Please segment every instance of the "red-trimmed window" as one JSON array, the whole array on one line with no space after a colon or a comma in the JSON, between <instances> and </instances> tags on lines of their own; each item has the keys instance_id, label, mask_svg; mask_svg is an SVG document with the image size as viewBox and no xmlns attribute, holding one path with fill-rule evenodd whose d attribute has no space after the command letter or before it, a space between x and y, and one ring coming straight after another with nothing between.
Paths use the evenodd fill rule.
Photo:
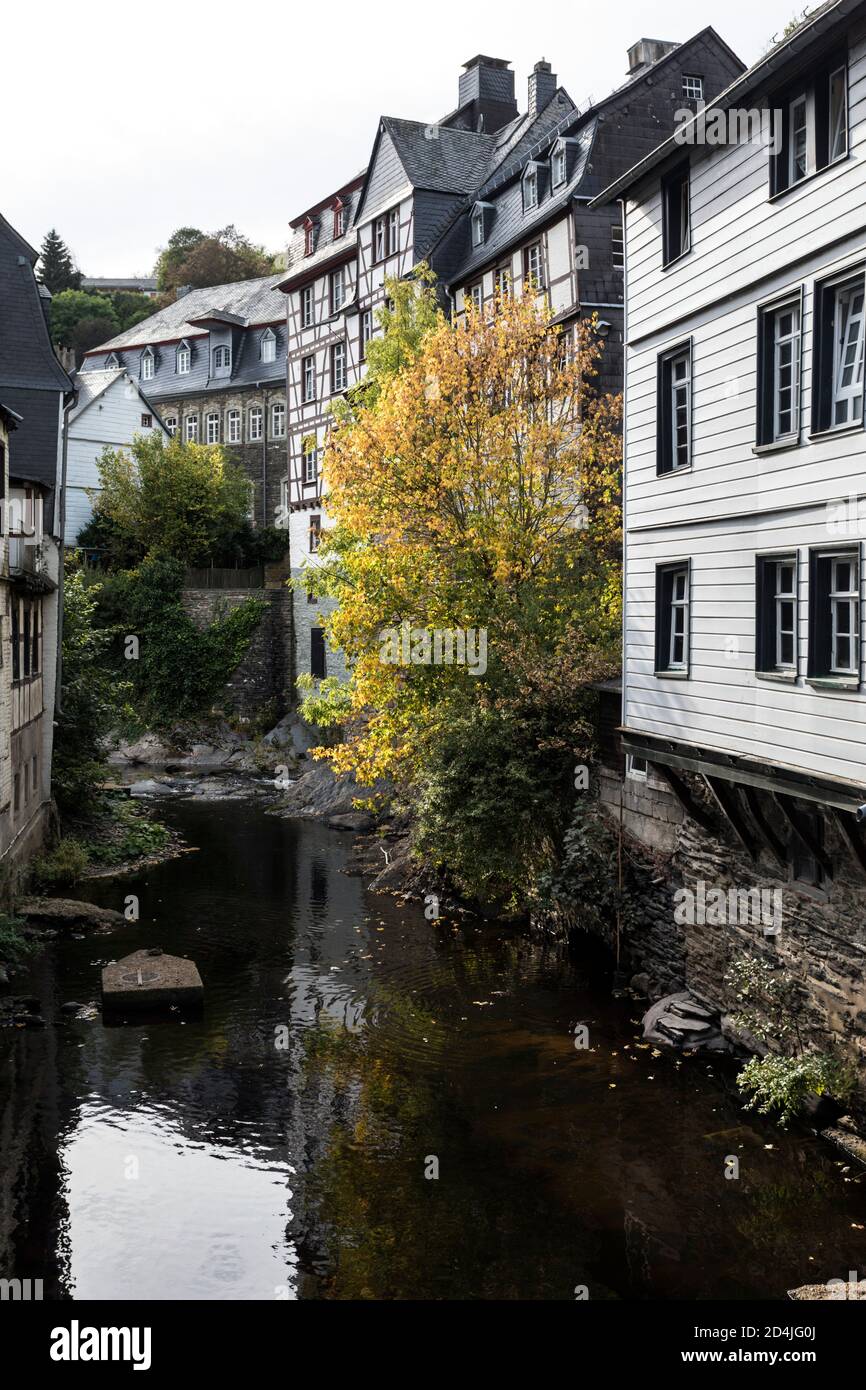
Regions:
<instances>
[{"instance_id":1,"label":"red-trimmed window","mask_svg":"<svg viewBox=\"0 0 866 1390\"><path fill-rule=\"evenodd\" d=\"M338 197L333 206L333 236L335 240L341 237L344 233L344 204Z\"/></svg>"},{"instance_id":2,"label":"red-trimmed window","mask_svg":"<svg viewBox=\"0 0 866 1390\"><path fill-rule=\"evenodd\" d=\"M314 250L314 239L315 223L308 217L303 224L304 228L305 246L304 252L305 256L311 255Z\"/></svg>"}]
</instances>

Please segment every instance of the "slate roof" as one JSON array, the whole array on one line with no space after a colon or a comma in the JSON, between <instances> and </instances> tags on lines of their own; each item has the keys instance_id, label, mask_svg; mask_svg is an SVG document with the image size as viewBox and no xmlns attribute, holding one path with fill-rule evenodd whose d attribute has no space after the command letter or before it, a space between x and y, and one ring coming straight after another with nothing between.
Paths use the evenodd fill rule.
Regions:
<instances>
[{"instance_id":1,"label":"slate roof","mask_svg":"<svg viewBox=\"0 0 866 1390\"><path fill-rule=\"evenodd\" d=\"M452 194L467 194L474 190L485 177L496 149L495 136L391 117L383 117L381 124L390 136L401 163L413 188Z\"/></svg>"},{"instance_id":2,"label":"slate roof","mask_svg":"<svg viewBox=\"0 0 866 1390\"><path fill-rule=\"evenodd\" d=\"M83 277L81 283L83 289L97 292L105 290L113 290L135 292L157 292L157 279L153 277Z\"/></svg>"},{"instance_id":3,"label":"slate roof","mask_svg":"<svg viewBox=\"0 0 866 1390\"><path fill-rule=\"evenodd\" d=\"M285 317L285 300L277 287L284 278L282 271L267 277L194 290L91 351L100 354L123 348L171 341L202 334L202 329L194 327L191 321L222 313L234 314L246 325L283 321Z\"/></svg>"},{"instance_id":4,"label":"slate roof","mask_svg":"<svg viewBox=\"0 0 866 1390\"><path fill-rule=\"evenodd\" d=\"M58 360L51 345L41 287L35 278L34 267L38 254L0 214L0 389L12 387L30 390L71 390L70 379Z\"/></svg>"},{"instance_id":5,"label":"slate roof","mask_svg":"<svg viewBox=\"0 0 866 1390\"><path fill-rule=\"evenodd\" d=\"M310 256L304 256L305 236L302 218L298 220L288 247L285 270L280 278L280 283L286 286L303 272L311 271L336 256L344 249L347 255L354 254L356 247L356 233L353 223L363 190L358 187L348 191L336 190L331 199L325 201L313 219L316 224L314 250ZM343 220L344 232L343 236L335 240L333 236L333 217L330 207L339 195L344 206Z\"/></svg>"},{"instance_id":6,"label":"slate roof","mask_svg":"<svg viewBox=\"0 0 866 1390\"><path fill-rule=\"evenodd\" d=\"M117 379L126 375L125 369L120 368L89 371L76 373L73 378L73 383L78 393L76 404L69 414L70 422L74 421Z\"/></svg>"}]
</instances>

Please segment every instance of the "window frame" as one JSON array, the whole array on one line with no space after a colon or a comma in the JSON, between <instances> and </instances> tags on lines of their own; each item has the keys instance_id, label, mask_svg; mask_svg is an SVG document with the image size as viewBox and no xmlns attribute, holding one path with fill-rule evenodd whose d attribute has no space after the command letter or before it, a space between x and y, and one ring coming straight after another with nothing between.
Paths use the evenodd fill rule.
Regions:
<instances>
[{"instance_id":1,"label":"window frame","mask_svg":"<svg viewBox=\"0 0 866 1390\"><path fill-rule=\"evenodd\" d=\"M153 380L155 373L155 357L153 352L150 348L146 348L141 354L140 367L140 380Z\"/></svg>"},{"instance_id":2,"label":"window frame","mask_svg":"<svg viewBox=\"0 0 866 1390\"><path fill-rule=\"evenodd\" d=\"M682 73L682 96L684 100L702 101L704 98L704 82L703 75ZM697 91L688 91L688 83L697 84Z\"/></svg>"},{"instance_id":3,"label":"window frame","mask_svg":"<svg viewBox=\"0 0 866 1390\"><path fill-rule=\"evenodd\" d=\"M271 403L271 435L272 439L282 439L286 437L286 406L284 402L278 401ZM277 423L278 419L281 419L281 424Z\"/></svg>"},{"instance_id":4,"label":"window frame","mask_svg":"<svg viewBox=\"0 0 866 1390\"><path fill-rule=\"evenodd\" d=\"M189 344L184 340L178 346L176 350L176 375L189 375L191 367L191 350Z\"/></svg>"},{"instance_id":5,"label":"window frame","mask_svg":"<svg viewBox=\"0 0 866 1390\"><path fill-rule=\"evenodd\" d=\"M522 209L524 214L537 210L539 205L540 196L539 179L537 166L531 164L525 171L521 179L522 201ZM533 190L531 199L527 195L530 188Z\"/></svg>"},{"instance_id":6,"label":"window frame","mask_svg":"<svg viewBox=\"0 0 866 1390\"><path fill-rule=\"evenodd\" d=\"M178 428L178 417L175 415L164 416L163 423L165 428L170 438L172 438L176 435Z\"/></svg>"},{"instance_id":7,"label":"window frame","mask_svg":"<svg viewBox=\"0 0 866 1390\"><path fill-rule=\"evenodd\" d=\"M260 359L263 363L276 362L276 350L277 342L276 335L272 328L268 327L261 335L260 340Z\"/></svg>"},{"instance_id":8,"label":"window frame","mask_svg":"<svg viewBox=\"0 0 866 1390\"><path fill-rule=\"evenodd\" d=\"M485 239L485 223L484 212L481 207L477 206L473 208L471 216L471 241L473 249L484 245Z\"/></svg>"},{"instance_id":9,"label":"window frame","mask_svg":"<svg viewBox=\"0 0 866 1390\"><path fill-rule=\"evenodd\" d=\"M799 549L788 549L757 554L755 558L755 674L760 679L795 682L800 674L800 564ZM790 662L784 662L780 639L787 629L782 626L780 611L784 603L792 604L792 656ZM780 572L783 567L792 569L792 589L785 591L780 582Z\"/></svg>"},{"instance_id":10,"label":"window frame","mask_svg":"<svg viewBox=\"0 0 866 1390\"><path fill-rule=\"evenodd\" d=\"M866 370L863 365L866 348L866 262L861 262L827 279L813 282L813 324L811 437L866 429ZM859 367L862 379L859 400L860 410L858 419L835 423L833 418L839 401L836 395L838 367L836 338L838 317L838 303L840 295L858 289L864 297L860 315L860 358ZM849 392L846 399L856 401L858 396Z\"/></svg>"},{"instance_id":11,"label":"window frame","mask_svg":"<svg viewBox=\"0 0 866 1390\"><path fill-rule=\"evenodd\" d=\"M774 143L778 142L778 152L769 154L769 200L783 196L847 158L850 152L850 134L849 53L846 45L825 56L810 72L771 96L768 105L774 116ZM794 178L796 156L793 139L793 112L803 102L805 111L805 172ZM833 80L841 74L842 101L839 111L842 118L838 132L841 137L841 147L834 151L834 133L831 127L832 116ZM782 123L781 135L778 130L779 116Z\"/></svg>"},{"instance_id":12,"label":"window frame","mask_svg":"<svg viewBox=\"0 0 866 1390\"><path fill-rule=\"evenodd\" d=\"M814 547L809 550L809 640L807 677L811 684L834 686L849 689L859 688L863 663L862 617L862 586L863 568L860 542L852 545ZM853 568L853 582L844 593L836 590L836 566L840 563L849 563ZM841 637L852 643L851 659L846 669L840 669L837 656L837 640ZM847 632L838 632L837 603L846 605L849 613L849 628ZM855 621L850 623L852 612Z\"/></svg>"},{"instance_id":13,"label":"window frame","mask_svg":"<svg viewBox=\"0 0 866 1390\"><path fill-rule=\"evenodd\" d=\"M334 317L341 312L345 305L346 297L345 267L341 266L330 272L329 278L329 300L330 316Z\"/></svg>"},{"instance_id":14,"label":"window frame","mask_svg":"<svg viewBox=\"0 0 866 1390\"><path fill-rule=\"evenodd\" d=\"M316 383L316 357L314 353L305 355L301 359L301 397L304 404L312 403L317 400Z\"/></svg>"},{"instance_id":15,"label":"window frame","mask_svg":"<svg viewBox=\"0 0 866 1390\"><path fill-rule=\"evenodd\" d=\"M655 627L654 676L678 679L690 679L692 594L691 589L691 559L660 562L655 566ZM682 662L676 663L673 654L674 643L677 636L681 637L683 644ZM684 613L682 633L677 633L673 615L677 610ZM676 596L676 580L681 574L685 579L683 597L679 600Z\"/></svg>"},{"instance_id":16,"label":"window frame","mask_svg":"<svg viewBox=\"0 0 866 1390\"><path fill-rule=\"evenodd\" d=\"M656 472L657 477L682 474L692 471L694 464L693 422L694 364L694 340L690 337L657 355ZM687 463L677 464L676 423L675 392L683 384L686 390ZM674 382L674 365L682 359L686 359L688 375L684 383Z\"/></svg>"},{"instance_id":17,"label":"window frame","mask_svg":"<svg viewBox=\"0 0 866 1390\"><path fill-rule=\"evenodd\" d=\"M369 307L362 310L359 316L359 349L360 359L363 363L366 359L367 346L373 336L373 309Z\"/></svg>"},{"instance_id":18,"label":"window frame","mask_svg":"<svg viewBox=\"0 0 866 1390\"><path fill-rule=\"evenodd\" d=\"M567 160L566 149L562 142L558 140L551 153L551 187L555 190L564 186L567 181ZM560 170L561 176L557 177Z\"/></svg>"},{"instance_id":19,"label":"window frame","mask_svg":"<svg viewBox=\"0 0 866 1390\"><path fill-rule=\"evenodd\" d=\"M348 388L348 362L347 345L343 338L331 344L329 352L329 381L331 394L342 394ZM338 384L336 368L338 355L341 351L341 379Z\"/></svg>"},{"instance_id":20,"label":"window frame","mask_svg":"<svg viewBox=\"0 0 866 1390\"><path fill-rule=\"evenodd\" d=\"M231 363L232 359L231 348L225 344L217 344L212 350L212 375L231 373Z\"/></svg>"},{"instance_id":21,"label":"window frame","mask_svg":"<svg viewBox=\"0 0 866 1390\"><path fill-rule=\"evenodd\" d=\"M315 306L314 285L303 286L300 292L300 308L301 328L303 329L315 326Z\"/></svg>"},{"instance_id":22,"label":"window frame","mask_svg":"<svg viewBox=\"0 0 866 1390\"><path fill-rule=\"evenodd\" d=\"M543 238L538 238L523 249L523 258L524 284L528 283L533 274L530 262L533 257L533 253L536 253L538 272L535 276L535 290L544 290L546 282L544 272L544 253Z\"/></svg>"},{"instance_id":23,"label":"window frame","mask_svg":"<svg viewBox=\"0 0 866 1390\"><path fill-rule=\"evenodd\" d=\"M693 242L692 233L690 176L690 164L687 160L682 162L664 176L661 181L662 219L662 270L674 265L691 252ZM675 199L678 205L677 210L672 206ZM685 244L683 244L683 225L685 229Z\"/></svg>"},{"instance_id":24,"label":"window frame","mask_svg":"<svg viewBox=\"0 0 866 1390\"><path fill-rule=\"evenodd\" d=\"M220 442L220 413L212 411L206 413L205 420L205 444L216 444Z\"/></svg>"},{"instance_id":25,"label":"window frame","mask_svg":"<svg viewBox=\"0 0 866 1390\"><path fill-rule=\"evenodd\" d=\"M234 407L227 410L226 414L225 431L225 442L228 444L240 444L242 441L242 411L238 408Z\"/></svg>"},{"instance_id":26,"label":"window frame","mask_svg":"<svg viewBox=\"0 0 866 1390\"><path fill-rule=\"evenodd\" d=\"M318 485L318 444L316 438L307 438L302 443L302 486L306 487Z\"/></svg>"},{"instance_id":27,"label":"window frame","mask_svg":"<svg viewBox=\"0 0 866 1390\"><path fill-rule=\"evenodd\" d=\"M193 413L188 415L184 416L184 441L188 443L192 442L197 443L199 440L199 418L197 413Z\"/></svg>"},{"instance_id":28,"label":"window frame","mask_svg":"<svg viewBox=\"0 0 866 1390\"><path fill-rule=\"evenodd\" d=\"M803 331L804 309L804 286L791 290L757 306L756 445L756 449L783 449L799 445L802 437L803 371L804 336ZM779 379L785 364L780 362L779 350L786 340L794 344L791 363L793 375L791 408L792 428L784 433L780 432ZM777 319L788 311L796 314L796 329L782 339L777 332Z\"/></svg>"},{"instance_id":29,"label":"window frame","mask_svg":"<svg viewBox=\"0 0 866 1390\"><path fill-rule=\"evenodd\" d=\"M256 442L262 442L264 435L264 413L261 405L253 404L247 408L247 441L251 443Z\"/></svg>"}]
</instances>

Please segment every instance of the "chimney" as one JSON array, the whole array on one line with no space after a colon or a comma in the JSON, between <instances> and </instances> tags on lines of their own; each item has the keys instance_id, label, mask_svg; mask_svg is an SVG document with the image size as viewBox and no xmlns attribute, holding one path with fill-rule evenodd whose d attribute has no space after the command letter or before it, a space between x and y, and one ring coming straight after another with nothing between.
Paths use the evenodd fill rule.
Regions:
<instances>
[{"instance_id":1,"label":"chimney","mask_svg":"<svg viewBox=\"0 0 866 1390\"><path fill-rule=\"evenodd\" d=\"M555 93L557 86L557 78L548 62L542 60L536 63L528 81L528 115L532 119L549 104Z\"/></svg>"},{"instance_id":2,"label":"chimney","mask_svg":"<svg viewBox=\"0 0 866 1390\"><path fill-rule=\"evenodd\" d=\"M680 46L676 43L652 39L642 38L628 49L628 56L629 66L628 77L633 78L641 75L662 58Z\"/></svg>"},{"instance_id":3,"label":"chimney","mask_svg":"<svg viewBox=\"0 0 866 1390\"><path fill-rule=\"evenodd\" d=\"M459 79L459 108L469 108L464 114L469 128L490 134L496 132L518 116L514 87L514 73L510 69L510 61L478 55L466 63Z\"/></svg>"}]
</instances>

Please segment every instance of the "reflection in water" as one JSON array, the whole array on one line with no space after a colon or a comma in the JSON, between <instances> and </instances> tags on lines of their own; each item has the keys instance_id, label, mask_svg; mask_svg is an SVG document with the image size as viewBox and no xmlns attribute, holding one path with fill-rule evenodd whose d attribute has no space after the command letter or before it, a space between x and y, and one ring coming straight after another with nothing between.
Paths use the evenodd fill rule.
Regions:
<instances>
[{"instance_id":1,"label":"reflection in water","mask_svg":"<svg viewBox=\"0 0 866 1390\"><path fill-rule=\"evenodd\" d=\"M614 1000L589 942L576 955L487 925L426 922L420 909L365 895L359 880L344 873L347 839L318 825L277 820L251 804L185 804L165 808L201 852L162 866L139 881L99 886L100 901L117 906L131 890L141 899L141 921L85 941L60 943L36 965L33 986L53 1022L46 1030L0 1034L0 1273L44 1278L51 1296L82 1298L571 1298L585 1284L592 1299L782 1297L789 1287L866 1268L866 1195L818 1140L785 1134L743 1112L721 1065L660 1055L641 1044L634 1004ZM100 964L141 946L156 945L197 960L207 990L203 1017L108 1027L59 1015L63 1000L96 998ZM589 1050L573 1046L578 1021L589 1027ZM725 1158L740 1158L740 1179L725 1179Z\"/></svg>"}]
</instances>

